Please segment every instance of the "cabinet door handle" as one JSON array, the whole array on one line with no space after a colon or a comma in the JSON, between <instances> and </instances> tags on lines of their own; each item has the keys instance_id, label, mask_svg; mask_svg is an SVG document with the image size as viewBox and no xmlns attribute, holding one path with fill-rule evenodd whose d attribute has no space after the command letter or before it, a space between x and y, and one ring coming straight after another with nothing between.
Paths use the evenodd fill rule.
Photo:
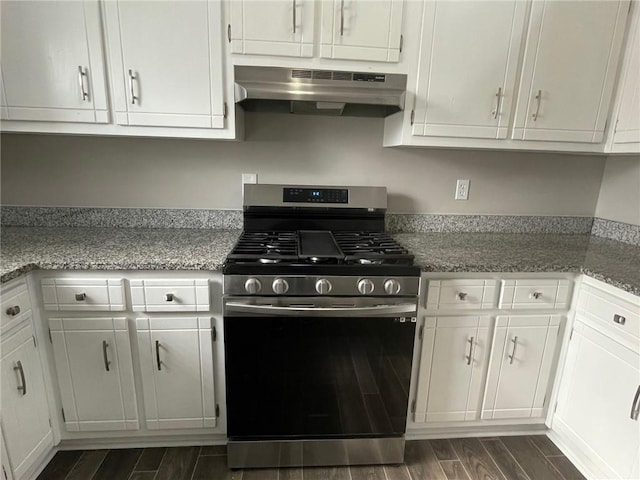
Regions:
<instances>
[{"instance_id":1,"label":"cabinet door handle","mask_svg":"<svg viewBox=\"0 0 640 480\"><path fill-rule=\"evenodd\" d=\"M464 301L467 299L468 294L465 292L459 292L457 295L459 299L459 300Z\"/></svg>"},{"instance_id":2,"label":"cabinet door handle","mask_svg":"<svg viewBox=\"0 0 640 480\"><path fill-rule=\"evenodd\" d=\"M82 301L86 300L87 296L86 293L82 292L84 293L79 293L75 294L75 300L79 302Z\"/></svg>"},{"instance_id":3,"label":"cabinet door handle","mask_svg":"<svg viewBox=\"0 0 640 480\"><path fill-rule=\"evenodd\" d=\"M543 295L543 293L542 292L538 292L536 291L531 294L532 297L537 300L541 298Z\"/></svg>"},{"instance_id":4,"label":"cabinet door handle","mask_svg":"<svg viewBox=\"0 0 640 480\"><path fill-rule=\"evenodd\" d=\"M292 8L293 6L292 13L292 28L294 35L296 32L296 0L292 0Z\"/></svg>"},{"instance_id":5,"label":"cabinet door handle","mask_svg":"<svg viewBox=\"0 0 640 480\"><path fill-rule=\"evenodd\" d=\"M78 66L78 79L81 95L81 100L84 101L88 101L89 97L88 93L85 89L85 84L84 79L87 75L86 71L84 70L82 66Z\"/></svg>"},{"instance_id":6,"label":"cabinet door handle","mask_svg":"<svg viewBox=\"0 0 640 480\"><path fill-rule=\"evenodd\" d=\"M25 396L27 392L27 386L24 372L23 367L21 361L17 361L16 364L13 369L19 373L21 382L21 385L18 385L17 390L20 392L22 392L22 396Z\"/></svg>"},{"instance_id":7,"label":"cabinet door handle","mask_svg":"<svg viewBox=\"0 0 640 480\"><path fill-rule=\"evenodd\" d=\"M639 385L637 390L636 391L632 404L630 416L631 419L637 421L639 417L640 413L640 401L639 403L640 395L640 385Z\"/></svg>"},{"instance_id":8,"label":"cabinet door handle","mask_svg":"<svg viewBox=\"0 0 640 480\"><path fill-rule=\"evenodd\" d=\"M472 338L468 339L469 347L469 352L468 356L466 356L467 361L467 365L471 365L473 355L474 337L470 337Z\"/></svg>"},{"instance_id":9,"label":"cabinet door handle","mask_svg":"<svg viewBox=\"0 0 640 480\"><path fill-rule=\"evenodd\" d=\"M107 348L108 350L109 345L107 341L103 341L102 343L103 349L103 357L105 369L108 373L110 370L109 366L111 362L110 361L109 362Z\"/></svg>"},{"instance_id":10,"label":"cabinet door handle","mask_svg":"<svg viewBox=\"0 0 640 480\"><path fill-rule=\"evenodd\" d=\"M137 99L139 98L135 96L134 89L134 80L136 80L136 78L133 73L133 72L130 68L128 71L129 85L131 100L131 104L135 104Z\"/></svg>"},{"instance_id":11,"label":"cabinet door handle","mask_svg":"<svg viewBox=\"0 0 640 480\"><path fill-rule=\"evenodd\" d=\"M494 120L495 119L497 119L500 114L501 107L502 101L502 87L499 87L497 92L496 95L497 98L496 103L496 107L494 111L492 112Z\"/></svg>"},{"instance_id":12,"label":"cabinet door handle","mask_svg":"<svg viewBox=\"0 0 640 480\"><path fill-rule=\"evenodd\" d=\"M165 301L170 302L174 301L174 294L172 293L166 293L165 296Z\"/></svg>"},{"instance_id":13,"label":"cabinet door handle","mask_svg":"<svg viewBox=\"0 0 640 480\"><path fill-rule=\"evenodd\" d=\"M17 316L20 312L21 310L19 305L17 305L7 308L6 313L9 316Z\"/></svg>"},{"instance_id":14,"label":"cabinet door handle","mask_svg":"<svg viewBox=\"0 0 640 480\"><path fill-rule=\"evenodd\" d=\"M539 115L540 103L541 105L542 90L538 90L538 92L536 96L535 97L536 103L537 101L536 109L535 113L532 114L533 122L537 121Z\"/></svg>"},{"instance_id":15,"label":"cabinet door handle","mask_svg":"<svg viewBox=\"0 0 640 480\"><path fill-rule=\"evenodd\" d=\"M511 363L512 365L515 357L517 347L518 337L516 336L512 339L513 345L513 347L511 355L508 356L510 365Z\"/></svg>"},{"instance_id":16,"label":"cabinet door handle","mask_svg":"<svg viewBox=\"0 0 640 480\"><path fill-rule=\"evenodd\" d=\"M157 370L160 371L161 371L161 365L162 363L160 357L160 342L156 340L155 343L156 358L157 366Z\"/></svg>"},{"instance_id":17,"label":"cabinet door handle","mask_svg":"<svg viewBox=\"0 0 640 480\"><path fill-rule=\"evenodd\" d=\"M341 0L340 13L340 36L343 36L344 34L344 0Z\"/></svg>"},{"instance_id":18,"label":"cabinet door handle","mask_svg":"<svg viewBox=\"0 0 640 480\"><path fill-rule=\"evenodd\" d=\"M613 321L618 324L621 325L625 325L626 321L626 318L623 316L616 314L614 314L614 316Z\"/></svg>"}]
</instances>

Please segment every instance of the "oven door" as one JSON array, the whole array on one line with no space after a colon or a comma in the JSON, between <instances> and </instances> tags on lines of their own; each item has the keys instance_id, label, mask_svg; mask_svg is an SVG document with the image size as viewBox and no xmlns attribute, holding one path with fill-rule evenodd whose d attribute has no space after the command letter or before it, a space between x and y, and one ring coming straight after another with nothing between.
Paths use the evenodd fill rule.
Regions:
<instances>
[{"instance_id":1,"label":"oven door","mask_svg":"<svg viewBox=\"0 0 640 480\"><path fill-rule=\"evenodd\" d=\"M228 434L230 441L294 440L299 439L343 439L389 437L402 437L405 431L415 329L416 298L329 298L325 297L293 298L276 298L237 297L225 299L225 338Z\"/></svg>"}]
</instances>

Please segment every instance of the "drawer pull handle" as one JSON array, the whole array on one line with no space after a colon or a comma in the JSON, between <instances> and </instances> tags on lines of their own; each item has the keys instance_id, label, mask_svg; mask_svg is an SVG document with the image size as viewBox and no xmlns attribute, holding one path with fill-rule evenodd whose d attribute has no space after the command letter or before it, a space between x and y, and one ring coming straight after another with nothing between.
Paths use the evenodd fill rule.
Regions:
<instances>
[{"instance_id":1,"label":"drawer pull handle","mask_svg":"<svg viewBox=\"0 0 640 480\"><path fill-rule=\"evenodd\" d=\"M109 345L107 341L103 341L102 343L103 347L103 357L105 369L108 373L110 370L109 366L111 362L110 361L109 362L107 348L108 350Z\"/></svg>"},{"instance_id":2,"label":"drawer pull handle","mask_svg":"<svg viewBox=\"0 0 640 480\"><path fill-rule=\"evenodd\" d=\"M639 417L640 413L640 401L639 403L640 395L640 385L639 385L636 391L633 401L631 409L630 418L633 420L637 421Z\"/></svg>"},{"instance_id":3,"label":"drawer pull handle","mask_svg":"<svg viewBox=\"0 0 640 480\"><path fill-rule=\"evenodd\" d=\"M75 300L80 302L86 300L87 296L86 293L78 293L76 294L75 295Z\"/></svg>"},{"instance_id":4,"label":"drawer pull handle","mask_svg":"<svg viewBox=\"0 0 640 480\"><path fill-rule=\"evenodd\" d=\"M460 292L457 294L458 298L462 301L465 301L467 298L468 294L464 292Z\"/></svg>"},{"instance_id":5,"label":"drawer pull handle","mask_svg":"<svg viewBox=\"0 0 640 480\"><path fill-rule=\"evenodd\" d=\"M532 295L533 298L537 300L541 298L543 295L543 293L541 292L533 292Z\"/></svg>"},{"instance_id":6,"label":"drawer pull handle","mask_svg":"<svg viewBox=\"0 0 640 480\"><path fill-rule=\"evenodd\" d=\"M14 371L18 371L19 375L20 375L21 383L17 388L18 391L22 392L22 396L25 396L27 392L27 388L25 376L23 367L21 361L17 361L16 366L13 367Z\"/></svg>"},{"instance_id":7,"label":"drawer pull handle","mask_svg":"<svg viewBox=\"0 0 640 480\"><path fill-rule=\"evenodd\" d=\"M15 316L19 314L21 310L19 305L17 305L7 308L6 313L7 315L11 316Z\"/></svg>"},{"instance_id":8,"label":"drawer pull handle","mask_svg":"<svg viewBox=\"0 0 640 480\"><path fill-rule=\"evenodd\" d=\"M157 366L157 370L160 371L161 371L161 365L162 363L160 357L160 342L156 340L155 343L156 358Z\"/></svg>"},{"instance_id":9,"label":"drawer pull handle","mask_svg":"<svg viewBox=\"0 0 640 480\"><path fill-rule=\"evenodd\" d=\"M470 355L466 356L467 361L467 365L471 365L473 354L474 337L470 337L472 338L468 339L469 347L469 354Z\"/></svg>"},{"instance_id":10,"label":"drawer pull handle","mask_svg":"<svg viewBox=\"0 0 640 480\"><path fill-rule=\"evenodd\" d=\"M516 336L512 339L513 345L513 349L511 355L508 356L509 360L509 364L513 364L513 363L515 356L517 347L518 337Z\"/></svg>"},{"instance_id":11,"label":"drawer pull handle","mask_svg":"<svg viewBox=\"0 0 640 480\"><path fill-rule=\"evenodd\" d=\"M626 321L626 318L623 316L616 314L614 314L613 321L618 324L621 325L625 325Z\"/></svg>"},{"instance_id":12,"label":"drawer pull handle","mask_svg":"<svg viewBox=\"0 0 640 480\"><path fill-rule=\"evenodd\" d=\"M165 296L165 301L170 302L174 301L174 294L172 293L166 293Z\"/></svg>"}]
</instances>

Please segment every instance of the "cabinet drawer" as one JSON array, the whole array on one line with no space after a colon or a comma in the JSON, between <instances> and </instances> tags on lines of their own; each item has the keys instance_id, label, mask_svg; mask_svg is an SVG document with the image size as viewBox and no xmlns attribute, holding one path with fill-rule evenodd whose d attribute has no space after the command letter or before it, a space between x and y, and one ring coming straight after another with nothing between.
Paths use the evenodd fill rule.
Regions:
<instances>
[{"instance_id":1,"label":"cabinet drawer","mask_svg":"<svg viewBox=\"0 0 640 480\"><path fill-rule=\"evenodd\" d=\"M570 280L503 280L500 297L499 308L504 309L567 309L570 301Z\"/></svg>"},{"instance_id":2,"label":"cabinet drawer","mask_svg":"<svg viewBox=\"0 0 640 480\"><path fill-rule=\"evenodd\" d=\"M493 280L434 280L429 282L427 301L426 306L428 310L463 309L489 309L495 307L495 300L497 288L497 281Z\"/></svg>"},{"instance_id":3,"label":"cabinet drawer","mask_svg":"<svg viewBox=\"0 0 640 480\"><path fill-rule=\"evenodd\" d=\"M585 282L580 287L577 304L577 311L580 317L589 320L606 333L617 339L629 341L636 346L640 338L640 298L629 294L622 297L609 292Z\"/></svg>"},{"instance_id":4,"label":"cabinet drawer","mask_svg":"<svg viewBox=\"0 0 640 480\"><path fill-rule=\"evenodd\" d=\"M42 280L43 303L46 310L101 311L121 311L125 309L123 279L49 278Z\"/></svg>"},{"instance_id":5,"label":"cabinet drawer","mask_svg":"<svg viewBox=\"0 0 640 480\"><path fill-rule=\"evenodd\" d=\"M2 292L2 297L0 317L0 331L4 333L8 331L29 317L31 310L31 305L28 291L26 285L22 284L14 288Z\"/></svg>"},{"instance_id":6,"label":"cabinet drawer","mask_svg":"<svg viewBox=\"0 0 640 480\"><path fill-rule=\"evenodd\" d=\"M180 280L170 279L168 280L131 280L132 309L135 311L158 312L194 311L209 311L209 292L208 279L178 279Z\"/></svg>"}]
</instances>

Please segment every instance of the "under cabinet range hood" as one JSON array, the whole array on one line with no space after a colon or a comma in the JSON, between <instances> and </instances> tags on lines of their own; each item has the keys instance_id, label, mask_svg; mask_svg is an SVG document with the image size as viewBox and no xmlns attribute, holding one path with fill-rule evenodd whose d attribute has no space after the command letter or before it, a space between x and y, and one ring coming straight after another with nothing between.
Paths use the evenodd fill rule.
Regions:
<instances>
[{"instance_id":1,"label":"under cabinet range hood","mask_svg":"<svg viewBox=\"0 0 640 480\"><path fill-rule=\"evenodd\" d=\"M235 100L245 111L345 116L385 117L404 109L407 76L403 74L393 74L341 71L249 66L235 66Z\"/></svg>"}]
</instances>

